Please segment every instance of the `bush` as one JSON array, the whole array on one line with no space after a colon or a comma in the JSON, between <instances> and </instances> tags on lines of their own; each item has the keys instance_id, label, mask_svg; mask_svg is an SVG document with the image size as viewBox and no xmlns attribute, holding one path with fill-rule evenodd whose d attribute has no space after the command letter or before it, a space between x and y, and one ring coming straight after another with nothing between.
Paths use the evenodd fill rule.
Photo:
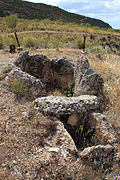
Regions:
<instances>
[{"instance_id":1,"label":"bush","mask_svg":"<svg viewBox=\"0 0 120 180\"><path fill-rule=\"evenodd\" d=\"M7 76L5 75L11 71L11 68L8 66L7 66L1 71L0 76L0 81L1 81Z\"/></svg>"},{"instance_id":2,"label":"bush","mask_svg":"<svg viewBox=\"0 0 120 180\"><path fill-rule=\"evenodd\" d=\"M29 93L27 92L29 92L27 88L25 88L23 83L20 81L16 79L14 79L10 84L9 88L11 92L12 92L18 96L24 96L28 97L29 95Z\"/></svg>"},{"instance_id":3,"label":"bush","mask_svg":"<svg viewBox=\"0 0 120 180\"><path fill-rule=\"evenodd\" d=\"M37 48L38 44L36 41L36 40L29 38L25 40L25 47L27 48L31 48L32 47Z\"/></svg>"},{"instance_id":4,"label":"bush","mask_svg":"<svg viewBox=\"0 0 120 180\"><path fill-rule=\"evenodd\" d=\"M9 16L5 17L5 20L8 27L9 28L13 29L16 28L17 22L18 22L18 18L17 14L12 14Z\"/></svg>"},{"instance_id":5,"label":"bush","mask_svg":"<svg viewBox=\"0 0 120 180\"><path fill-rule=\"evenodd\" d=\"M9 73L11 71L11 67L7 66L5 67L4 68L2 71L3 74Z\"/></svg>"},{"instance_id":6,"label":"bush","mask_svg":"<svg viewBox=\"0 0 120 180\"><path fill-rule=\"evenodd\" d=\"M1 81L5 78L5 74L1 73L0 74L0 81Z\"/></svg>"},{"instance_id":7,"label":"bush","mask_svg":"<svg viewBox=\"0 0 120 180\"><path fill-rule=\"evenodd\" d=\"M106 51L100 46L90 46L86 49L91 53L97 55L95 56L102 60L105 59L106 53Z\"/></svg>"},{"instance_id":8,"label":"bush","mask_svg":"<svg viewBox=\"0 0 120 180\"><path fill-rule=\"evenodd\" d=\"M87 23L85 23L84 26L88 28L89 27L91 27L91 24Z\"/></svg>"}]
</instances>

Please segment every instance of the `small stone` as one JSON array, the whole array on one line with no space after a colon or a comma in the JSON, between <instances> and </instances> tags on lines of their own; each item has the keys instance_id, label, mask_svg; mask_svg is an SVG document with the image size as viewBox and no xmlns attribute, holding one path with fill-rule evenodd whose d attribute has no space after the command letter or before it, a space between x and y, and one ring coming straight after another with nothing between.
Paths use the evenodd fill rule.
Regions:
<instances>
[{"instance_id":1,"label":"small stone","mask_svg":"<svg viewBox=\"0 0 120 180\"><path fill-rule=\"evenodd\" d=\"M49 146L48 151L53 152L58 152L59 150L59 148L54 147L50 147Z\"/></svg>"}]
</instances>

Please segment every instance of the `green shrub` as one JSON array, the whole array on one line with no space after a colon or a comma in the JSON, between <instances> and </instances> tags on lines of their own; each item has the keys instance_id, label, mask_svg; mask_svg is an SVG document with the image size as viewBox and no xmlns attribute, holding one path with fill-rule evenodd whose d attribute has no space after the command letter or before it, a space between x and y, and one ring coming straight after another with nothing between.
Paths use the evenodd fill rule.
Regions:
<instances>
[{"instance_id":1,"label":"green shrub","mask_svg":"<svg viewBox=\"0 0 120 180\"><path fill-rule=\"evenodd\" d=\"M98 26L94 26L92 27L96 30L100 30L100 27Z\"/></svg>"},{"instance_id":2,"label":"green shrub","mask_svg":"<svg viewBox=\"0 0 120 180\"><path fill-rule=\"evenodd\" d=\"M9 73L11 71L11 67L7 66L5 67L4 68L2 71L3 74Z\"/></svg>"},{"instance_id":3,"label":"green shrub","mask_svg":"<svg viewBox=\"0 0 120 180\"><path fill-rule=\"evenodd\" d=\"M18 96L27 96L25 97L29 96L29 92L27 88L25 88L23 83L20 81L15 79L11 82L10 83L9 88L11 92L12 92Z\"/></svg>"},{"instance_id":4,"label":"green shrub","mask_svg":"<svg viewBox=\"0 0 120 180\"><path fill-rule=\"evenodd\" d=\"M1 73L0 74L0 81L1 81L5 78L5 74Z\"/></svg>"},{"instance_id":5,"label":"green shrub","mask_svg":"<svg viewBox=\"0 0 120 180\"><path fill-rule=\"evenodd\" d=\"M4 79L6 76L6 74L10 72L11 70L12 69L8 66L4 67L4 68L0 73L0 81Z\"/></svg>"},{"instance_id":6,"label":"green shrub","mask_svg":"<svg viewBox=\"0 0 120 180\"><path fill-rule=\"evenodd\" d=\"M97 55L95 56L102 60L105 59L106 55L106 51L100 46L90 46L86 49L91 53Z\"/></svg>"},{"instance_id":7,"label":"green shrub","mask_svg":"<svg viewBox=\"0 0 120 180\"><path fill-rule=\"evenodd\" d=\"M108 28L107 31L109 32L113 32L116 31L112 28Z\"/></svg>"},{"instance_id":8,"label":"green shrub","mask_svg":"<svg viewBox=\"0 0 120 180\"><path fill-rule=\"evenodd\" d=\"M9 28L13 29L16 28L17 22L18 22L18 18L17 14L12 14L9 16L5 17L5 21L8 27Z\"/></svg>"},{"instance_id":9,"label":"green shrub","mask_svg":"<svg viewBox=\"0 0 120 180\"><path fill-rule=\"evenodd\" d=\"M87 27L91 27L91 24L87 23L85 23L84 26Z\"/></svg>"},{"instance_id":10,"label":"green shrub","mask_svg":"<svg viewBox=\"0 0 120 180\"><path fill-rule=\"evenodd\" d=\"M32 39L30 37L26 39L25 42L25 47L28 48L37 48L38 46L38 44L36 40Z\"/></svg>"}]
</instances>

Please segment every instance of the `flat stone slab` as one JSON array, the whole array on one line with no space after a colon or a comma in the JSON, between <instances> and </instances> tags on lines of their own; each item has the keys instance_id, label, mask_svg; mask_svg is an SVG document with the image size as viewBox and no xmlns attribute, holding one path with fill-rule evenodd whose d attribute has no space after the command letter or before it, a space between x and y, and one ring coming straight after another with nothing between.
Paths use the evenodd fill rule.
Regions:
<instances>
[{"instance_id":1,"label":"flat stone slab","mask_svg":"<svg viewBox=\"0 0 120 180\"><path fill-rule=\"evenodd\" d=\"M74 97L68 97L52 96L37 98L34 102L35 108L39 109L37 110L45 114L54 115L70 115L76 113L80 113L87 112L99 109L100 104L98 98L96 96L88 95L80 95L82 96Z\"/></svg>"}]
</instances>

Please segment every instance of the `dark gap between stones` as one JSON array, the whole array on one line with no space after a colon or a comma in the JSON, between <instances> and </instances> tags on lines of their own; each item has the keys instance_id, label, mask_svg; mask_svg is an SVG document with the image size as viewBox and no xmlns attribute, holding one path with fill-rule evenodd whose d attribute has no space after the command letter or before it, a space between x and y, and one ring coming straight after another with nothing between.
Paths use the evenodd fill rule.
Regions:
<instances>
[{"instance_id":1,"label":"dark gap between stones","mask_svg":"<svg viewBox=\"0 0 120 180\"><path fill-rule=\"evenodd\" d=\"M68 124L68 121L69 115L65 115L60 117L60 121L63 123L65 128L68 132L72 138L78 150L82 151L86 148L91 146L95 146L101 143L100 142L97 138L96 133L96 131L94 127L93 129L88 121L88 117L84 118L83 116L83 119L81 123L80 122L75 126L71 126L73 125Z\"/></svg>"}]
</instances>

